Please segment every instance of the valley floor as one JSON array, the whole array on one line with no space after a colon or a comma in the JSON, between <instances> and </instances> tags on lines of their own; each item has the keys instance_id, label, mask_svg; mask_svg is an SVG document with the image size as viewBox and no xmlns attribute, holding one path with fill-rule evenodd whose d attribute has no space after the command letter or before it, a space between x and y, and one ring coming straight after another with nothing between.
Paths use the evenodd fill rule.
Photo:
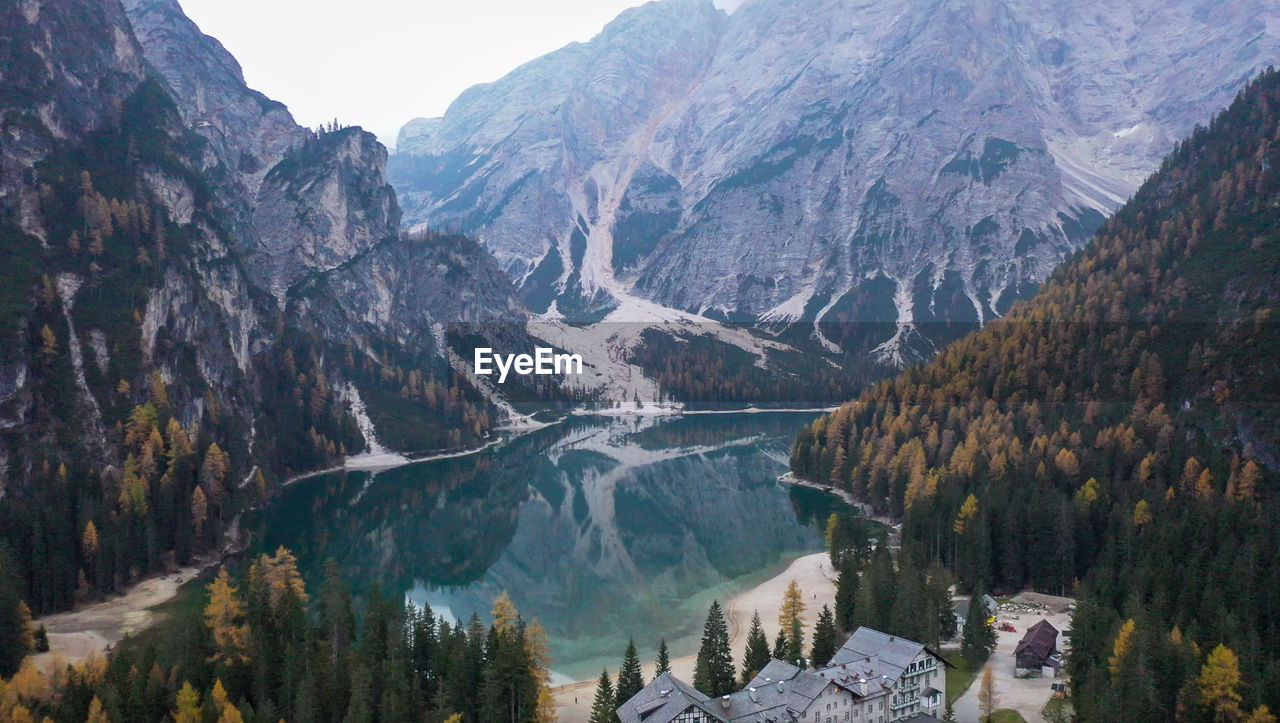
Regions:
<instances>
[{"instance_id":1,"label":"valley floor","mask_svg":"<svg viewBox=\"0 0 1280 723\"><path fill-rule=\"evenodd\" d=\"M795 580L806 596L806 617L812 621L823 604L834 605L835 587L835 573L827 552L806 555L795 560L783 572L764 582L735 596L725 608L729 628L731 648L735 665L740 665L744 652L747 633L753 612L758 611L768 640L775 640L779 629L777 611L789 582ZM562 721L583 721L588 720L597 682L593 680L560 686L554 689L557 716ZM671 659L672 674L687 682L692 682L696 655L689 655ZM654 677L654 664L650 662L642 667L646 682ZM616 665L609 670L611 678L617 675ZM624 651L618 650L619 665Z\"/></svg>"}]
</instances>

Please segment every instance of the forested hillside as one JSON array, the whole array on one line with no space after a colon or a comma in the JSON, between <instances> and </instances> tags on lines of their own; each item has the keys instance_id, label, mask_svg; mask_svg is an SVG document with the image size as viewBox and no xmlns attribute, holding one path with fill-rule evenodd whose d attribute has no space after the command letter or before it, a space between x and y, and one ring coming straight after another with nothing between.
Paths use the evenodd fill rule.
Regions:
<instances>
[{"instance_id":1,"label":"forested hillside","mask_svg":"<svg viewBox=\"0 0 1280 723\"><path fill-rule=\"evenodd\" d=\"M96 656L45 677L30 657L9 681L0 680L0 720L9 721L216 721L227 723L250 721L530 721L551 719L549 648L541 624L523 618L505 593L493 602L491 623L485 625L477 614L455 622L382 593L376 582L355 598L332 560L326 566L322 582L307 586L290 551L281 548L252 560L242 576L231 576L225 568L165 624L162 632L124 643L106 659Z\"/></svg>"},{"instance_id":2,"label":"forested hillside","mask_svg":"<svg viewBox=\"0 0 1280 723\"><path fill-rule=\"evenodd\" d=\"M241 510L266 500L292 475L336 465L373 445L356 412L364 411L386 444L406 453L477 445L495 425L496 407L451 365L443 344L472 324L523 319L504 275L470 238L430 233L402 237L394 195L382 176L387 152L364 130L335 124L313 131L295 125L283 107L247 89L233 60L196 30L172 1L146 4L174 14L157 28L187 30L196 43L182 52L146 55L134 23L118 0L69 0L55 4L0 5L0 52L5 68L0 79L0 321L0 676L12 673L25 647L18 621L118 591L143 576L224 552ZM220 115L184 117L209 97L183 98L182 67L159 73L150 57L187 61L195 83L215 82L228 99ZM255 147L247 150L225 146L227 137ZM200 74L215 66L222 75L212 81Z\"/></svg>"},{"instance_id":3,"label":"forested hillside","mask_svg":"<svg viewBox=\"0 0 1280 723\"><path fill-rule=\"evenodd\" d=\"M1057 271L1033 299L1016 305L1006 318L948 347L935 361L883 383L800 432L793 449L792 468L799 475L852 489L881 511L904 517L904 534L953 567L962 585L1080 594L1069 663L1077 711L1087 720L1196 718L1266 705L1280 710L1280 516L1276 485L1280 462L1280 340L1275 315L1280 296L1280 75L1269 70L1247 88L1230 108L1178 146L1130 202L1109 220L1090 245ZM1200 674L1207 655L1220 644L1235 654L1215 653L1208 680Z\"/></svg>"}]
</instances>

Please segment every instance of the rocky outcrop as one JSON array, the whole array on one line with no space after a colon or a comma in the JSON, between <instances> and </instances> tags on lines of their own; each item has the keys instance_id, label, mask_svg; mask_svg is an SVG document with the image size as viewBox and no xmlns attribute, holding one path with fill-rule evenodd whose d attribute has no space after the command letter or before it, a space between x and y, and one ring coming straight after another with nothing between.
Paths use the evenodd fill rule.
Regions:
<instances>
[{"instance_id":1,"label":"rocky outcrop","mask_svg":"<svg viewBox=\"0 0 1280 723\"><path fill-rule=\"evenodd\" d=\"M394 193L385 181L386 150L372 135L356 127L322 134L295 149L265 175L252 216L261 244L248 256L267 270L267 280L274 295L282 299L291 286L306 274L331 270L357 257L378 242L397 237L400 215Z\"/></svg>"},{"instance_id":2,"label":"rocky outcrop","mask_svg":"<svg viewBox=\"0 0 1280 723\"><path fill-rule=\"evenodd\" d=\"M1280 10L1260 0L1229 5L1203 0L1115 5L1094 1L1064 5L1043 0L937 0L851 5L841 0L754 0L726 18L707 0L667 0L625 12L590 43L570 45L460 96L442 118L413 120L403 128L389 169L410 227L429 225L472 232L492 251L534 310L572 310L633 294L708 317L752 321L812 320L899 323L898 340L932 328L931 322L976 323L1000 314L1089 238L1101 219L1124 200L1178 138L1228 102L1237 90L1280 52Z\"/></svg>"}]
</instances>

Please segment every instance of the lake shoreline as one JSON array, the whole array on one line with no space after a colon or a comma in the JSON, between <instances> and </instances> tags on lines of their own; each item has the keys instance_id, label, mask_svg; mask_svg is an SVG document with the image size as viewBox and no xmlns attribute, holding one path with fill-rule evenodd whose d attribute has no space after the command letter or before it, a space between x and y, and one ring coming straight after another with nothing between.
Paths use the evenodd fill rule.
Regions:
<instances>
[{"instance_id":1,"label":"lake shoreline","mask_svg":"<svg viewBox=\"0 0 1280 723\"><path fill-rule=\"evenodd\" d=\"M822 605L834 606L835 586L835 571L827 552L800 554L777 574L733 596L724 607L735 669L739 666L745 649L746 636L753 613L759 612L766 637L771 641L776 638L779 628L776 613L788 584L794 579L804 593L808 617L815 618ZM562 720L587 720L595 693L596 679L553 687L557 715ZM697 653L671 658L672 674L689 684L692 680ZM647 682L654 677L654 663L642 663L642 674ZM617 675L616 663L610 669L611 678ZM619 650L618 664L622 656Z\"/></svg>"},{"instance_id":2,"label":"lake shoreline","mask_svg":"<svg viewBox=\"0 0 1280 723\"><path fill-rule=\"evenodd\" d=\"M33 622L45 625L50 635L51 651L34 657L42 665L52 665L55 659L68 663L79 662L94 654L105 654L126 637L146 630L161 622L164 614L154 612L155 608L174 599L182 589L206 571L217 567L245 549L245 541L237 538L208 557L179 569L150 576L103 600L78 606L67 611L49 614ZM381 455L357 455L346 460L342 465L295 475L283 481L278 489L289 488L307 480L339 472L361 472L373 474L406 466L471 456L500 447L527 435L564 423L570 418L648 416L643 413L631 414L625 409L599 410L579 409L546 423L516 425L504 433L475 447L430 453L420 458L392 453ZM826 409L775 409L749 407L735 410L677 410L667 416L790 414L821 413ZM271 500L254 509L266 509L276 502Z\"/></svg>"}]
</instances>

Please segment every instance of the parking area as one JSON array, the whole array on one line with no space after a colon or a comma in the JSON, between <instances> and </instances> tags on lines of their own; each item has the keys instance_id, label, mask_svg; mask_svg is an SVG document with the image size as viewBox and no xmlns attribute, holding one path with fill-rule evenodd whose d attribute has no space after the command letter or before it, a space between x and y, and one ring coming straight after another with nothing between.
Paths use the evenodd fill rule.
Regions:
<instances>
[{"instance_id":1,"label":"parking area","mask_svg":"<svg viewBox=\"0 0 1280 723\"><path fill-rule=\"evenodd\" d=\"M1015 648L1029 627L1041 620L1046 620L1060 631L1057 649L1065 654L1069 648L1069 637L1060 633L1069 631L1071 614L1068 606L1074 603L1073 599L1032 593L1021 593L1010 601L1001 604L996 616L997 648L982 670L978 671L973 683L954 705L957 720L967 722L978 721L981 715L978 704L978 694L983 674L988 667L992 669L998 709L1013 709L1031 723L1045 721L1040 711L1052 695L1051 684L1055 682L1065 682L1065 678L1015 678ZM1009 623L1016 631L1000 631L1000 623Z\"/></svg>"}]
</instances>

